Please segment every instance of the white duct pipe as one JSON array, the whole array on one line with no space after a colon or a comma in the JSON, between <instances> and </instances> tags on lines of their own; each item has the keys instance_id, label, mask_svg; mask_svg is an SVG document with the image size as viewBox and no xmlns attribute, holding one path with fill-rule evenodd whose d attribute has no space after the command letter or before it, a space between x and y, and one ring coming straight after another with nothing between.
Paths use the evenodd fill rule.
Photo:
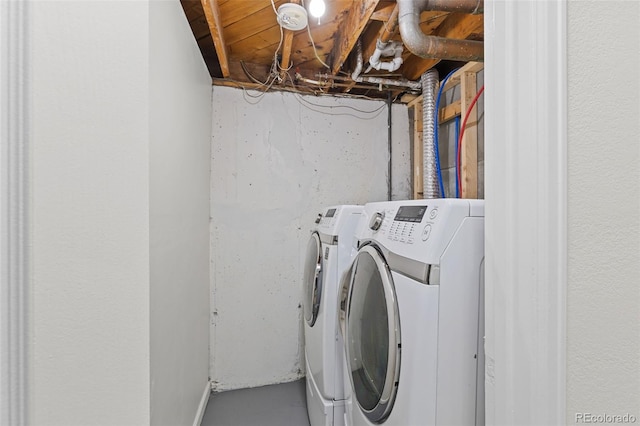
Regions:
<instances>
[{"instance_id":1,"label":"white duct pipe","mask_svg":"<svg viewBox=\"0 0 640 426\"><path fill-rule=\"evenodd\" d=\"M376 69L377 70L381 70L379 69L385 70L389 72L393 72L399 69L403 62L403 60L400 56L399 58L395 58L391 61L387 62L381 62L372 67Z\"/></svg>"},{"instance_id":2,"label":"white duct pipe","mask_svg":"<svg viewBox=\"0 0 640 426\"><path fill-rule=\"evenodd\" d=\"M356 66L351 76L351 79L356 82L372 83L382 85L398 87L406 87L415 90L420 90L422 87L421 83L416 81L410 81L401 79L397 80L366 76L361 78L360 73L362 72L363 62L362 46L359 39L356 46L357 50ZM401 52L402 54L402 47L400 43L399 54L397 46L393 47L394 54L400 55L400 62L396 65L398 66L390 71L394 71L399 68L402 63ZM346 79L338 76L331 76L327 74L319 74L317 77L334 80L344 80ZM368 68L366 72L370 71L371 67ZM381 40L377 40L379 44Z\"/></svg>"},{"instance_id":3,"label":"white duct pipe","mask_svg":"<svg viewBox=\"0 0 640 426\"><path fill-rule=\"evenodd\" d=\"M402 56L403 48L402 43L393 41L385 42L379 39L376 41L376 48L369 60L370 67L368 68L366 72L370 71L373 68L377 70L383 69L392 72L400 68L403 62ZM393 57L393 60L386 62L380 61L380 57Z\"/></svg>"},{"instance_id":4,"label":"white duct pipe","mask_svg":"<svg viewBox=\"0 0 640 426\"><path fill-rule=\"evenodd\" d=\"M439 84L439 75L437 69L431 69L421 76L423 103L422 109L423 113L423 198L439 198L439 186L437 173L434 143L435 131L435 110L436 96Z\"/></svg>"}]
</instances>

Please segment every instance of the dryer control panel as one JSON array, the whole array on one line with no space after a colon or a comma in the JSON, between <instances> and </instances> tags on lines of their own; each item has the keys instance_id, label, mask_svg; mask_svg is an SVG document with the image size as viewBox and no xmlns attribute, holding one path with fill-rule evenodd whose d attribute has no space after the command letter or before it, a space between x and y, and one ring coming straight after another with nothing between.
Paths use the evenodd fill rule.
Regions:
<instances>
[{"instance_id":1,"label":"dryer control panel","mask_svg":"<svg viewBox=\"0 0 640 426\"><path fill-rule=\"evenodd\" d=\"M367 219L360 228L358 234L359 244L369 241L376 242L397 255L410 259L420 259L430 264L438 264L440 257L458 228L466 217L474 216L476 212L483 214L483 200L443 199L424 199L370 203L366 205L363 215Z\"/></svg>"}]
</instances>

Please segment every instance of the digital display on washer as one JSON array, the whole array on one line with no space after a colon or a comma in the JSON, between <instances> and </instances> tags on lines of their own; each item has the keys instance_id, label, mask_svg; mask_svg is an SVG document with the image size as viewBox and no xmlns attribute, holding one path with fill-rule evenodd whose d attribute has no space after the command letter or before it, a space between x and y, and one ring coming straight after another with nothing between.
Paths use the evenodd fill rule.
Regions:
<instances>
[{"instance_id":1,"label":"digital display on washer","mask_svg":"<svg viewBox=\"0 0 640 426\"><path fill-rule=\"evenodd\" d=\"M329 209L325 215L325 217L329 217L328 218L334 217L336 210L334 207L333 209Z\"/></svg>"},{"instance_id":2,"label":"digital display on washer","mask_svg":"<svg viewBox=\"0 0 640 426\"><path fill-rule=\"evenodd\" d=\"M422 219L428 207L426 206L400 206L394 219L394 220L398 221L413 222L421 222Z\"/></svg>"}]
</instances>

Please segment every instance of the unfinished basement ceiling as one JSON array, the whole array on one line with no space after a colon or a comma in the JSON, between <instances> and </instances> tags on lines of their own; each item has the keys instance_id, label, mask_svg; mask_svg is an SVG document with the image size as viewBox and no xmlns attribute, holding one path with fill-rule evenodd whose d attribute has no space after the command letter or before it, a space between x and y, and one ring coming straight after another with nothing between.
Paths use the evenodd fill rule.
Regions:
<instances>
[{"instance_id":1,"label":"unfinished basement ceiling","mask_svg":"<svg viewBox=\"0 0 640 426\"><path fill-rule=\"evenodd\" d=\"M443 74L465 61L438 53L438 57L423 57L412 53L402 41L397 16L407 15L401 10L419 3L418 13L421 32L426 36L437 36L439 41L460 40L482 41L484 32L481 0L401 0L402 5L390 0L324 0L327 12L319 19L308 15L308 27L294 31L279 26L277 12L284 3L294 3L284 7L297 19L298 5L308 6L308 0L180 0L214 84L265 90L287 90L301 93L330 94L338 96L365 96L385 99L390 95L399 100L403 94L420 92L414 88L424 72L435 67ZM369 60L376 48L376 41L382 38L386 42L398 42L402 47L402 63L396 71L369 69ZM462 3L468 11L476 5L475 14L430 9L445 8L453 9ZM380 62L392 63L394 56L381 56ZM353 80L353 73L360 69L358 82Z\"/></svg>"}]
</instances>

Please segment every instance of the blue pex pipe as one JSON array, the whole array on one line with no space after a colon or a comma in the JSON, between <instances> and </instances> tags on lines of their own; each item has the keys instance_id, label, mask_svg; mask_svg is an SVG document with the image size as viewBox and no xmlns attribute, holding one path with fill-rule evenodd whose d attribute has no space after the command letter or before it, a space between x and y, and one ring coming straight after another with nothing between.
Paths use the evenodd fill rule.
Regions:
<instances>
[{"instance_id":1,"label":"blue pex pipe","mask_svg":"<svg viewBox=\"0 0 640 426\"><path fill-rule=\"evenodd\" d=\"M446 198L443 181L439 156L439 127L438 118L439 106L443 88L448 80L459 68L456 68L449 73L442 81L440 85L436 99L435 109L434 126L434 147L437 173L440 192L442 198ZM457 137L455 144L457 150ZM458 194L456 192L456 197L459 198ZM459 123L459 118L457 117L458 121ZM456 177L457 179L457 172Z\"/></svg>"}]
</instances>

